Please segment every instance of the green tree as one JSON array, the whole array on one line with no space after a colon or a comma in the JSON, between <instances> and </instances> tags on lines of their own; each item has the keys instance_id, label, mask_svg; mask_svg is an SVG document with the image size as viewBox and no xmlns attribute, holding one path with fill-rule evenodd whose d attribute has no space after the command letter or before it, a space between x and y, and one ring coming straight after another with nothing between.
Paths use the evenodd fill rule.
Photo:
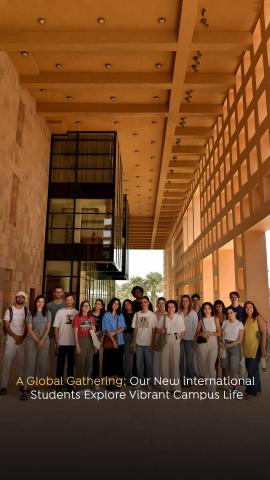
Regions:
<instances>
[{"instance_id":1,"label":"green tree","mask_svg":"<svg viewBox=\"0 0 270 480\"><path fill-rule=\"evenodd\" d=\"M156 272L151 272L146 276L144 286L145 286L145 290L150 298L154 308L155 308L157 298L157 294L163 292L163 277L160 273Z\"/></svg>"},{"instance_id":2,"label":"green tree","mask_svg":"<svg viewBox=\"0 0 270 480\"><path fill-rule=\"evenodd\" d=\"M145 279L139 276L132 276L129 281L124 283L120 286L116 284L116 296L120 298L121 302L126 299L128 298L133 301L134 297L132 296L131 291L134 286L141 286L144 290L145 286Z\"/></svg>"}]
</instances>

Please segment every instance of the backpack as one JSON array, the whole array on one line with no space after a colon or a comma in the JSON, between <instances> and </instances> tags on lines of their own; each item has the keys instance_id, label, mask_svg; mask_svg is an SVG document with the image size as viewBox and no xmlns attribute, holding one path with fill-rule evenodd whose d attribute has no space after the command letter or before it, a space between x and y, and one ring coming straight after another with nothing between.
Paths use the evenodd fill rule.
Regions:
<instances>
[{"instance_id":1,"label":"backpack","mask_svg":"<svg viewBox=\"0 0 270 480\"><path fill-rule=\"evenodd\" d=\"M13 317L13 309L11 306L9 307L8 308L10 319L9 324L11 324ZM27 309L27 307L24 307L25 316L25 320L26 320L28 312ZM5 326L3 322L3 327L4 333L7 333L7 329L6 331Z\"/></svg>"}]
</instances>

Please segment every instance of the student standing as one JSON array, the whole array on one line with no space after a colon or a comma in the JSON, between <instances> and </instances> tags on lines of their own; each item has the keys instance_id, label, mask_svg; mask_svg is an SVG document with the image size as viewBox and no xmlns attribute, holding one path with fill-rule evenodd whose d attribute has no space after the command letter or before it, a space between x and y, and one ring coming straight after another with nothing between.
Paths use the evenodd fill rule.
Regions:
<instances>
[{"instance_id":1,"label":"student standing","mask_svg":"<svg viewBox=\"0 0 270 480\"><path fill-rule=\"evenodd\" d=\"M103 375L110 377L123 377L123 359L124 339L123 332L126 326L123 314L121 312L121 303L119 299L115 297L113 297L108 304L107 311L104 315L102 321L102 330L104 334L103 341L104 352L103 355Z\"/></svg>"},{"instance_id":2,"label":"student standing","mask_svg":"<svg viewBox=\"0 0 270 480\"><path fill-rule=\"evenodd\" d=\"M103 356L102 337L102 319L105 312L105 305L103 300L101 299L96 299L92 311L92 313L95 318L95 322L96 334L98 338L101 343L100 347L98 351L94 353L93 360L93 369L92 374L93 378L97 378L101 376L102 374L102 360Z\"/></svg>"},{"instance_id":3,"label":"student standing","mask_svg":"<svg viewBox=\"0 0 270 480\"><path fill-rule=\"evenodd\" d=\"M155 341L156 343L158 337L160 334L159 332L163 330L165 327L165 306L166 300L164 297L160 297L157 301L157 308L155 313L157 318L156 335ZM153 355L153 373L154 377L161 377L161 352L154 350Z\"/></svg>"},{"instance_id":4,"label":"student standing","mask_svg":"<svg viewBox=\"0 0 270 480\"><path fill-rule=\"evenodd\" d=\"M182 383L184 375L188 379L193 379L195 374L194 371L194 366L195 336L196 332L198 323L198 317L196 312L192 309L192 305L191 300L189 295L182 295L180 302L179 310L182 315L184 319L185 327L185 332L182 338L180 348L180 369L181 379Z\"/></svg>"},{"instance_id":5,"label":"student standing","mask_svg":"<svg viewBox=\"0 0 270 480\"><path fill-rule=\"evenodd\" d=\"M134 355L132 347L133 332L132 325L132 321L134 313L134 310L132 301L128 299L125 299L122 306L122 311L125 321L126 327L123 333L124 337L124 359L123 357L124 365L124 376L126 381L128 385L131 377L132 377L133 357Z\"/></svg>"},{"instance_id":6,"label":"student standing","mask_svg":"<svg viewBox=\"0 0 270 480\"><path fill-rule=\"evenodd\" d=\"M53 300L47 303L47 308L51 313L51 327L49 335L50 339L49 354L49 370L48 374L52 379L55 375L56 369L56 346L53 326L56 313L62 308L65 308L65 302L63 298L64 292L61 286L58 285L54 287L53 294Z\"/></svg>"},{"instance_id":7,"label":"student standing","mask_svg":"<svg viewBox=\"0 0 270 480\"><path fill-rule=\"evenodd\" d=\"M236 309L237 313L237 318L239 321L243 321L242 316L243 318L244 309L240 304L239 302L240 296L238 292L236 291L232 291L231 293L230 291L229 297L231 301L231 305L228 305L230 306L226 308L232 307Z\"/></svg>"},{"instance_id":8,"label":"student standing","mask_svg":"<svg viewBox=\"0 0 270 480\"><path fill-rule=\"evenodd\" d=\"M245 358L245 363L248 374L248 378L251 379L254 385L247 385L246 388L247 399L254 397L261 391L261 386L259 368L260 357L266 357L266 332L267 326L265 320L260 315L254 303L248 300L244 305L243 321L244 329L243 354Z\"/></svg>"},{"instance_id":9,"label":"student standing","mask_svg":"<svg viewBox=\"0 0 270 480\"><path fill-rule=\"evenodd\" d=\"M221 336L221 331L219 321L217 317L214 317L213 306L210 302L204 302L201 308L201 312L202 318L199 320L196 335L197 337L201 337L205 339L204 343L198 343L198 349L200 361L202 368L203 376L207 379L216 379L216 373L215 366L218 353L218 348L217 337ZM216 392L216 386L213 381L211 385L209 381L209 386L208 390L212 392Z\"/></svg>"},{"instance_id":10,"label":"student standing","mask_svg":"<svg viewBox=\"0 0 270 480\"><path fill-rule=\"evenodd\" d=\"M27 328L28 334L26 340L26 353L25 376L25 382L20 400L27 400L27 378L32 377L44 378L48 369L49 351L49 335L51 324L51 312L47 310L47 307L45 303L45 297L42 295L38 295L34 301L34 306L27 318Z\"/></svg>"},{"instance_id":11,"label":"student standing","mask_svg":"<svg viewBox=\"0 0 270 480\"><path fill-rule=\"evenodd\" d=\"M63 381L64 373L65 361L67 357L67 377L74 377L74 368L75 360L74 355L75 339L74 330L72 326L73 318L78 312L74 307L74 297L70 294L65 295L65 307L57 311L54 322L55 338L58 353L57 354L57 364L56 377Z\"/></svg>"},{"instance_id":12,"label":"student standing","mask_svg":"<svg viewBox=\"0 0 270 480\"><path fill-rule=\"evenodd\" d=\"M18 355L19 367L19 376L24 377L25 349L25 344L24 340L27 332L26 324L27 310L25 306L26 294L22 290L16 293L14 306L10 306L6 311L4 315L4 329L6 333L6 337L4 354L2 372L0 395L7 395L7 388L9 380L9 374L11 365L16 355Z\"/></svg>"},{"instance_id":13,"label":"student standing","mask_svg":"<svg viewBox=\"0 0 270 480\"><path fill-rule=\"evenodd\" d=\"M155 314L149 310L149 297L143 296L141 300L141 310L135 313L132 321L133 335L133 348L136 352L137 376L141 380L147 377L149 384L153 384L153 351L155 336L155 331L157 323L157 319Z\"/></svg>"},{"instance_id":14,"label":"student standing","mask_svg":"<svg viewBox=\"0 0 270 480\"><path fill-rule=\"evenodd\" d=\"M167 337L167 341L162 350L161 355L161 370L163 379L171 379L175 385L170 385L169 390L180 389L180 371L179 367L180 357L180 342L185 333L185 324L183 314L177 312L178 308L177 303L173 300L167 300L165 308L166 313L165 322L165 329L160 333L166 333Z\"/></svg>"},{"instance_id":15,"label":"student standing","mask_svg":"<svg viewBox=\"0 0 270 480\"><path fill-rule=\"evenodd\" d=\"M80 305L79 313L73 318L73 322L72 324L74 329L75 343L76 354L75 359L76 373L76 377L82 378L85 377L91 377L92 373L93 365L94 348L92 338L90 332L91 328L95 330L95 317L91 314L90 305L88 301L84 300Z\"/></svg>"},{"instance_id":16,"label":"student standing","mask_svg":"<svg viewBox=\"0 0 270 480\"><path fill-rule=\"evenodd\" d=\"M236 319L237 311L233 307L227 308L226 315L227 319L223 321L221 326L222 334L220 338L220 347L225 354L222 355L221 362L221 366L225 371L225 375L234 378L238 378L240 372L241 352L241 345L243 340L244 332L244 328L243 323ZM238 390L235 387L234 390Z\"/></svg>"}]
</instances>

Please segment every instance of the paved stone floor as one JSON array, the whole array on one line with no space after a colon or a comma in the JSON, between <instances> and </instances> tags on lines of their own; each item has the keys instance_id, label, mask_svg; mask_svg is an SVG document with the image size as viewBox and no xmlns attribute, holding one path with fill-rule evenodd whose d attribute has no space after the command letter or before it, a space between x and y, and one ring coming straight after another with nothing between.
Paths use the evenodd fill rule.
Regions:
<instances>
[{"instance_id":1,"label":"paved stone floor","mask_svg":"<svg viewBox=\"0 0 270 480\"><path fill-rule=\"evenodd\" d=\"M130 479L141 477L160 478L170 475L179 476L183 479L201 476L209 478L242 478L251 472L257 476L268 470L270 449L270 364L267 373L262 374L263 393L251 401L243 400L207 400L203 401L193 400L107 400L98 402L94 400L29 400L25 402L19 401L17 393L13 390L7 397L0 397L0 433L1 471L18 474L26 464L29 478L44 473L50 475L60 471L63 477L77 476L79 472L97 473L102 478L113 474Z\"/></svg>"}]
</instances>

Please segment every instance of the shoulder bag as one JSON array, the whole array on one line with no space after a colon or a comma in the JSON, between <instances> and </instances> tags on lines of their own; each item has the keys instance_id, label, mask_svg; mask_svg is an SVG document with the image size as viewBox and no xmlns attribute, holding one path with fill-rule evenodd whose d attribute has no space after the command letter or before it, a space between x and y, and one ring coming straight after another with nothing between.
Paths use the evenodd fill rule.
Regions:
<instances>
[{"instance_id":1,"label":"shoulder bag","mask_svg":"<svg viewBox=\"0 0 270 480\"><path fill-rule=\"evenodd\" d=\"M113 342L109 335L105 334L103 338L103 348L106 349L114 349L117 347L115 347ZM117 316L117 320L116 331L118 328L118 314ZM116 336L115 339L115 340L117 344Z\"/></svg>"},{"instance_id":2,"label":"shoulder bag","mask_svg":"<svg viewBox=\"0 0 270 480\"><path fill-rule=\"evenodd\" d=\"M197 338L197 343L200 344L207 343L207 339L205 337L199 336ZM202 326L205 328L203 320L202 321ZM202 333L203 332L203 328L202 328L200 333Z\"/></svg>"}]
</instances>

